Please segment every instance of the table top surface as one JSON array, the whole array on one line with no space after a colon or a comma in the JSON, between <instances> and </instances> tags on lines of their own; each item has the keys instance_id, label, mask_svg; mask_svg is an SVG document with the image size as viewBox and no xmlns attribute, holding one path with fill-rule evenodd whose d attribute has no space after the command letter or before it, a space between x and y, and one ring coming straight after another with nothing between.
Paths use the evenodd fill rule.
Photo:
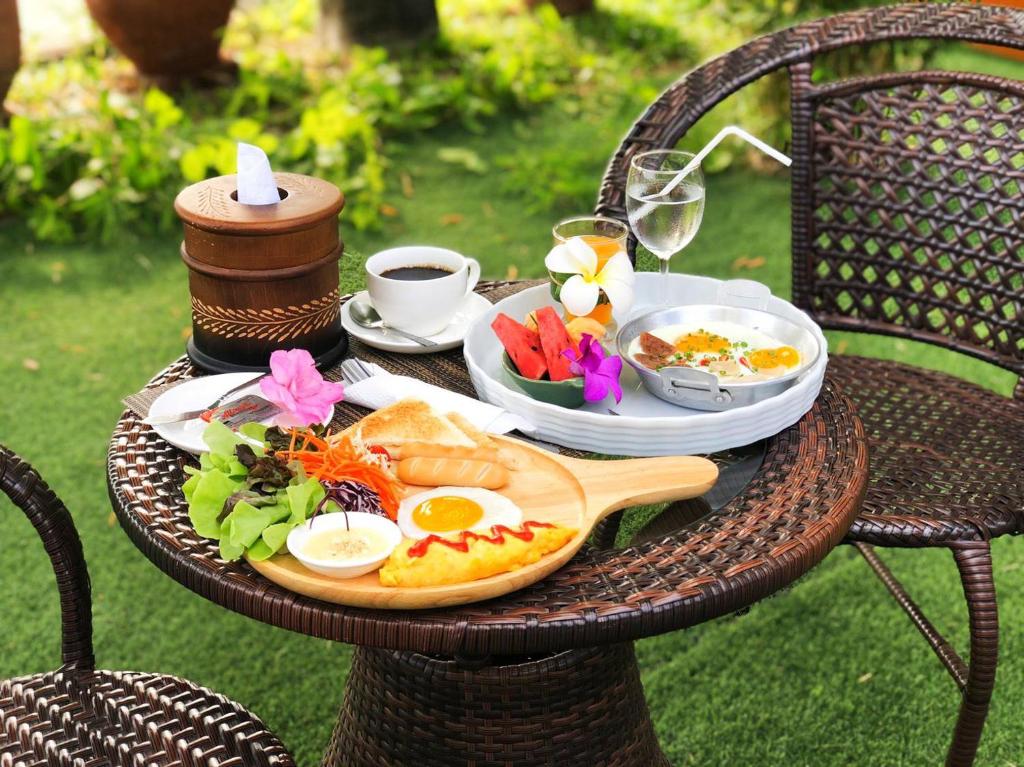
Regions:
<instances>
[{"instance_id":1,"label":"table top surface","mask_svg":"<svg viewBox=\"0 0 1024 767\"><path fill-rule=\"evenodd\" d=\"M566 566L534 586L482 603L419 611L366 610L326 603L288 591L258 575L245 561L226 563L219 559L217 543L195 534L180 487L186 477L182 467L194 459L163 441L133 413L126 410L116 426L108 452L108 480L113 508L122 525L138 548L166 573L195 592L223 606L261 621L313 636L364 645L451 655L526 654L631 640L689 626L741 609L793 582L819 562L841 540L860 509L867 479L867 444L862 425L850 401L828 375L814 407L798 423L766 441L764 457L748 483L721 508L672 523L668 512L649 525L642 541L622 547L585 546ZM352 339L350 354L374 361L393 372L411 375L474 396L460 349L431 355L396 355L375 351ZM185 357L155 376L151 387L198 375ZM531 283L483 283L478 290L495 301ZM341 403L336 409L334 426L343 427L367 412ZM734 456L712 456L723 464Z\"/></svg>"}]
</instances>

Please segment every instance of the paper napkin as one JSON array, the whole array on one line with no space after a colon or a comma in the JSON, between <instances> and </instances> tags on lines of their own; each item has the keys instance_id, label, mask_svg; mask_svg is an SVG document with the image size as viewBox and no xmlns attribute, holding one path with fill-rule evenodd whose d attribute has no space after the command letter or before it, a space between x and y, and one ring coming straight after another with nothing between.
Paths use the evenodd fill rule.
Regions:
<instances>
[{"instance_id":1,"label":"paper napkin","mask_svg":"<svg viewBox=\"0 0 1024 767\"><path fill-rule=\"evenodd\" d=\"M535 426L523 418L496 406L435 386L414 378L391 374L375 364L362 363L374 374L369 378L345 386L345 401L374 410L387 406L405 398L415 398L425 401L441 413L458 412L480 430L495 434L503 434L515 430L528 434L536 430Z\"/></svg>"},{"instance_id":2,"label":"paper napkin","mask_svg":"<svg viewBox=\"0 0 1024 767\"><path fill-rule=\"evenodd\" d=\"M238 202L251 205L266 205L280 202L280 195L267 156L259 147L245 143L239 142L237 146L237 194Z\"/></svg>"}]
</instances>

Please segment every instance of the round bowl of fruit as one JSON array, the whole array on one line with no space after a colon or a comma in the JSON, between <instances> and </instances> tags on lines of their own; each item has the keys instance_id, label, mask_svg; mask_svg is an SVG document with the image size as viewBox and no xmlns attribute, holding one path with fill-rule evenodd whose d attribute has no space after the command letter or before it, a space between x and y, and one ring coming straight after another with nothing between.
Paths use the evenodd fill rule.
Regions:
<instances>
[{"instance_id":1,"label":"round bowl of fruit","mask_svg":"<svg viewBox=\"0 0 1024 767\"><path fill-rule=\"evenodd\" d=\"M580 346L585 337L589 343L599 343L607 330L602 324L590 318L580 317L565 322L553 307L548 306L530 312L522 323L504 314L498 314L491 326L506 350L502 355L502 367L507 378L529 397L542 402L572 409L581 407L585 401L585 375L580 365L581 355Z\"/></svg>"},{"instance_id":2,"label":"round bowl of fruit","mask_svg":"<svg viewBox=\"0 0 1024 767\"><path fill-rule=\"evenodd\" d=\"M576 376L560 381L554 381L545 378L533 379L520 374L507 352L502 354L502 364L506 376L527 395L536 400L562 407L575 409L581 407L585 401L583 391L583 377Z\"/></svg>"}]
</instances>

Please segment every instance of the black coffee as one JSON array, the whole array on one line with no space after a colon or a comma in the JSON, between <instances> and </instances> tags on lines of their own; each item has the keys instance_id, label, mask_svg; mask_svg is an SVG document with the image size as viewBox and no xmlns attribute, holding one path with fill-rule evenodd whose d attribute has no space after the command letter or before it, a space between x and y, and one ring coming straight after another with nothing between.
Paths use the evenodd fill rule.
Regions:
<instances>
[{"instance_id":1,"label":"black coffee","mask_svg":"<svg viewBox=\"0 0 1024 767\"><path fill-rule=\"evenodd\" d=\"M381 273L382 277L390 279L408 281L418 281L436 279L448 276L454 271L438 266L409 266L407 267L400 267L388 270Z\"/></svg>"}]
</instances>

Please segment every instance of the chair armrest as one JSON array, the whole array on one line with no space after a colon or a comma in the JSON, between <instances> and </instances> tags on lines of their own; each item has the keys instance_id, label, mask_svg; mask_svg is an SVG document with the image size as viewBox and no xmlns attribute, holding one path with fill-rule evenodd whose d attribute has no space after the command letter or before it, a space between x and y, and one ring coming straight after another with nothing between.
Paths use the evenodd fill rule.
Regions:
<instances>
[{"instance_id":1,"label":"chair armrest","mask_svg":"<svg viewBox=\"0 0 1024 767\"><path fill-rule=\"evenodd\" d=\"M0 445L0 489L24 512L41 538L55 573L61 605L62 637L62 658L65 665L84 670L92 670L94 666L92 642L91 593L89 578L79 536L67 508L30 465L4 446Z\"/></svg>"}]
</instances>

